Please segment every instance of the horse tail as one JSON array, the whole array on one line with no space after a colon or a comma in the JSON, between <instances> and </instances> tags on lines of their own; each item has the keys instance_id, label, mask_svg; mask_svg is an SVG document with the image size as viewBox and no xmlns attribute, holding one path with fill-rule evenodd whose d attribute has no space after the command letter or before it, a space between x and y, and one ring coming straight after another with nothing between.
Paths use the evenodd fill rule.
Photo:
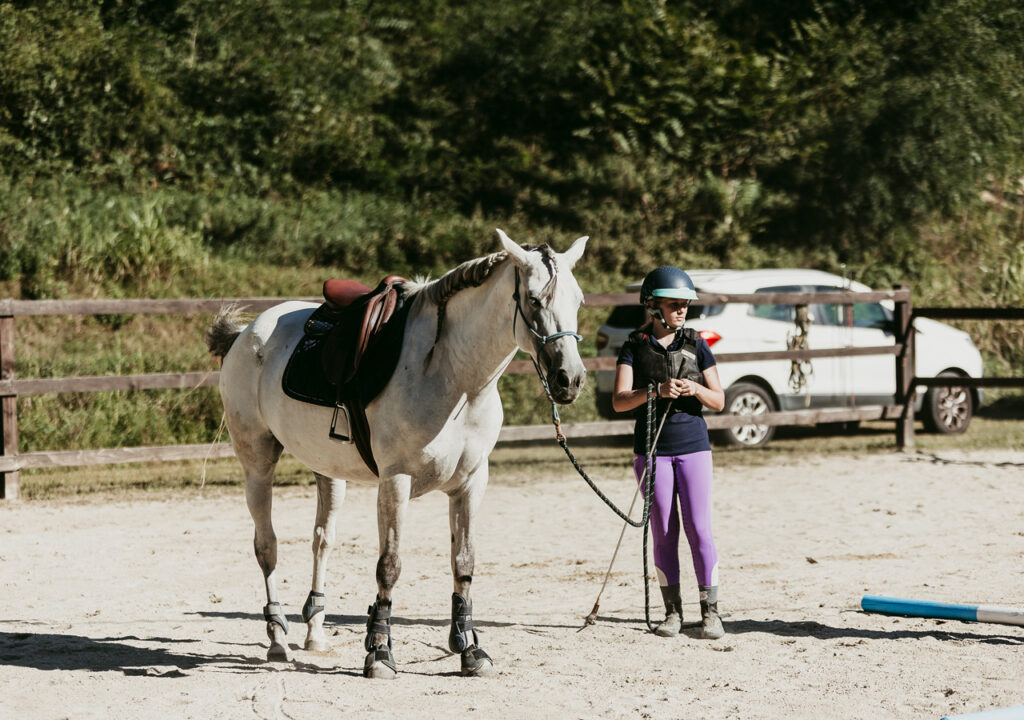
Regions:
<instances>
[{"instance_id":1,"label":"horse tail","mask_svg":"<svg viewBox=\"0 0 1024 720\"><path fill-rule=\"evenodd\" d=\"M247 324L242 318L242 312L234 305L222 307L207 330L205 340L210 353L214 356L223 359L238 336Z\"/></svg>"}]
</instances>

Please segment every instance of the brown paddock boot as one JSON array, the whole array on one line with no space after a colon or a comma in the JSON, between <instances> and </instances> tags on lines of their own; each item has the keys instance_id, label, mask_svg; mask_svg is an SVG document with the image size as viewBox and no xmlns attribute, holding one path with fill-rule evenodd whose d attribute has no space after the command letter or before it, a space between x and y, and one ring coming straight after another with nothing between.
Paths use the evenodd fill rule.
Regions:
<instances>
[{"instance_id":1,"label":"brown paddock boot","mask_svg":"<svg viewBox=\"0 0 1024 720\"><path fill-rule=\"evenodd\" d=\"M724 636L725 632L718 610L718 586L699 586L702 621L700 638L705 639L718 639Z\"/></svg>"},{"instance_id":2,"label":"brown paddock boot","mask_svg":"<svg viewBox=\"0 0 1024 720\"><path fill-rule=\"evenodd\" d=\"M682 623L682 607L679 584L667 586L660 586L666 610L666 617L654 630L655 634L662 637L673 637L679 634Z\"/></svg>"}]
</instances>

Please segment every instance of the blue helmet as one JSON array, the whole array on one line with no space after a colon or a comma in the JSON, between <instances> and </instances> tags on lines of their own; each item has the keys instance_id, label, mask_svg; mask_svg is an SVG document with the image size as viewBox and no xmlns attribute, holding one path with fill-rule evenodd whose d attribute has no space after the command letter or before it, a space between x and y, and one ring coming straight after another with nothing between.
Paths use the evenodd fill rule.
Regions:
<instances>
[{"instance_id":1,"label":"blue helmet","mask_svg":"<svg viewBox=\"0 0 1024 720\"><path fill-rule=\"evenodd\" d=\"M697 296L694 285L687 273L680 269L672 266L661 266L647 274L643 281L640 292L640 302L645 305L654 298L666 298L696 300Z\"/></svg>"}]
</instances>

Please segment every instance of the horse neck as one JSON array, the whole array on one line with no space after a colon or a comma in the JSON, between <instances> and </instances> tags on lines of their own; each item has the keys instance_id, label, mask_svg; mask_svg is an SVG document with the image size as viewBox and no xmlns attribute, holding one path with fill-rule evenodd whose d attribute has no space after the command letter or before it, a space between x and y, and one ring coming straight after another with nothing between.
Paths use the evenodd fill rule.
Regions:
<instances>
[{"instance_id":1,"label":"horse neck","mask_svg":"<svg viewBox=\"0 0 1024 720\"><path fill-rule=\"evenodd\" d=\"M515 305L512 296L514 289L514 263L506 260L482 285L463 289L451 297L448 303L445 327L435 351L435 358L447 364L446 371L461 380L460 384L481 388L491 383L495 383L517 350L513 327Z\"/></svg>"}]
</instances>

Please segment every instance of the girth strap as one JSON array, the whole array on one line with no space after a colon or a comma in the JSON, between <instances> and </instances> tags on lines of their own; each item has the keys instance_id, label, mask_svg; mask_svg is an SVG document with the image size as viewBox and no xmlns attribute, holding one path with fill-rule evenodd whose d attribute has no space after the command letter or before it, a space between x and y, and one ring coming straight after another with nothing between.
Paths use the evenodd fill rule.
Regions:
<instances>
[{"instance_id":1,"label":"girth strap","mask_svg":"<svg viewBox=\"0 0 1024 720\"><path fill-rule=\"evenodd\" d=\"M449 636L449 648L454 653L460 653L478 644L478 637L473 627L472 616L472 603L459 594L453 592L452 599L452 623Z\"/></svg>"}]
</instances>

